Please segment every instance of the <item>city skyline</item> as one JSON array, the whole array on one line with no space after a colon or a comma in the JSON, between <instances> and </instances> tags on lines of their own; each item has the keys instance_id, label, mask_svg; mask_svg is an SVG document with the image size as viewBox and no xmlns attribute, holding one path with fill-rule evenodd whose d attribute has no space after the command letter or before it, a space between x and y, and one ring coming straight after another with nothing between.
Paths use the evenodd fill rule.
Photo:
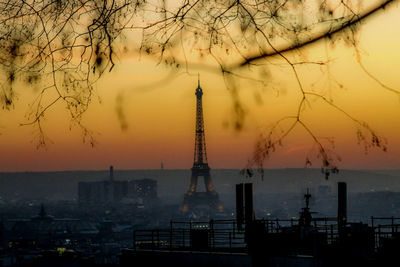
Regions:
<instances>
[{"instance_id":1,"label":"city skyline","mask_svg":"<svg viewBox=\"0 0 400 267\"><path fill-rule=\"evenodd\" d=\"M252 0L207 1L203 0L126 0L122 1L92 0L52 0L0 1L0 176L0 266L173 266L177 267L354 266L388 266L396 262L400 248L400 83L398 71L400 66L399 0L278 0L274 1Z\"/></svg>"}]
</instances>

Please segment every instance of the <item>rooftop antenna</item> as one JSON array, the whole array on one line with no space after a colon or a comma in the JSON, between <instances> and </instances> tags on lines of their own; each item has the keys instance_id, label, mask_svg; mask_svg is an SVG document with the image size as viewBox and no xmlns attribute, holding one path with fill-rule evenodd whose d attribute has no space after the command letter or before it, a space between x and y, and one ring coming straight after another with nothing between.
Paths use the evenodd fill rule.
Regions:
<instances>
[{"instance_id":1,"label":"rooftop antenna","mask_svg":"<svg viewBox=\"0 0 400 267\"><path fill-rule=\"evenodd\" d=\"M311 197L310 191L308 187L307 189L307 193L304 196L304 197L306 203L306 207L301 209L303 210L300 212L299 225L305 227L303 226L307 227L311 226L312 218L311 213L309 209L309 200Z\"/></svg>"},{"instance_id":2,"label":"rooftop antenna","mask_svg":"<svg viewBox=\"0 0 400 267\"><path fill-rule=\"evenodd\" d=\"M309 200L311 197L310 191L308 187L307 189L307 192L304 196L304 198L306 203L306 207L308 210L309 206Z\"/></svg>"},{"instance_id":3,"label":"rooftop antenna","mask_svg":"<svg viewBox=\"0 0 400 267\"><path fill-rule=\"evenodd\" d=\"M113 166L111 165L109 169L109 178L110 182L113 182L114 180Z\"/></svg>"},{"instance_id":4,"label":"rooftop antenna","mask_svg":"<svg viewBox=\"0 0 400 267\"><path fill-rule=\"evenodd\" d=\"M41 208L40 209L39 216L42 217L46 216L46 212L44 206L43 202L42 204L41 202Z\"/></svg>"}]
</instances>

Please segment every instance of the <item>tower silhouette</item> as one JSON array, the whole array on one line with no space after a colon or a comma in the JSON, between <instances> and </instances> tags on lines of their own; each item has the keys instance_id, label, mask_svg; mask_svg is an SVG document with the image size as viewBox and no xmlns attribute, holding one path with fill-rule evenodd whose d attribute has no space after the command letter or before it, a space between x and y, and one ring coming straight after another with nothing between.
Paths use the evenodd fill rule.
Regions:
<instances>
[{"instance_id":1,"label":"tower silhouette","mask_svg":"<svg viewBox=\"0 0 400 267\"><path fill-rule=\"evenodd\" d=\"M196 123L195 138L194 161L193 166L191 169L191 179L188 191L184 196L184 200L182 208L182 211L186 212L198 206L204 205L208 205L211 211L222 211L223 208L219 200L219 196L215 190L213 182L211 178L210 171L207 160L204 125L202 102L203 91L200 85L200 78L198 81L198 86L195 91L196 99ZM199 177L203 177L206 191L204 192L197 192L196 189Z\"/></svg>"}]
</instances>

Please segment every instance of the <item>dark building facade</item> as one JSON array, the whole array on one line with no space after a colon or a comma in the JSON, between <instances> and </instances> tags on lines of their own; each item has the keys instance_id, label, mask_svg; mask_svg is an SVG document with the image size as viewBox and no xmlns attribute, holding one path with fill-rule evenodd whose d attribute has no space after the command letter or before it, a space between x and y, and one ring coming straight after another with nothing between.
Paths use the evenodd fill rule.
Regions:
<instances>
[{"instance_id":1,"label":"dark building facade","mask_svg":"<svg viewBox=\"0 0 400 267\"><path fill-rule=\"evenodd\" d=\"M79 204L84 205L109 204L119 203L125 200L130 200L128 201L142 204L146 203L147 205L154 203L158 200L157 193L157 180L147 179L124 181L115 181L113 175L113 168L111 165L110 170L110 180L91 182L79 182L78 187L78 198Z\"/></svg>"},{"instance_id":2,"label":"dark building facade","mask_svg":"<svg viewBox=\"0 0 400 267\"><path fill-rule=\"evenodd\" d=\"M79 203L82 204L108 203L112 203L121 201L127 194L128 186L127 188L128 181L99 181L97 182L79 182L78 187L78 193Z\"/></svg>"},{"instance_id":3,"label":"dark building facade","mask_svg":"<svg viewBox=\"0 0 400 267\"><path fill-rule=\"evenodd\" d=\"M132 180L128 182L127 183L128 189L127 196L128 198L137 199L142 199L142 201L154 200L158 198L157 195L157 182L156 180L148 179L142 179L138 180Z\"/></svg>"}]
</instances>

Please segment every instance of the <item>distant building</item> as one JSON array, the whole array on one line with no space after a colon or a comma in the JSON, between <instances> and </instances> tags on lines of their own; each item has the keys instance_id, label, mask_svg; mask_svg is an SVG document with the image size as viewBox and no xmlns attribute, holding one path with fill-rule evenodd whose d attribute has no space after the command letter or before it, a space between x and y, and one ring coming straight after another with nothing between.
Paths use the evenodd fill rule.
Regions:
<instances>
[{"instance_id":1,"label":"distant building","mask_svg":"<svg viewBox=\"0 0 400 267\"><path fill-rule=\"evenodd\" d=\"M0 249L0 266L109 266L118 266L119 260L118 255L122 248L126 248L133 242L132 235L133 231L131 225L125 225L115 224L110 221L97 221L66 218L56 218L46 213L43 204L39 213L35 216L25 219L20 218L6 221L6 227L3 221L0 222L0 240L4 244Z\"/></svg>"},{"instance_id":2,"label":"distant building","mask_svg":"<svg viewBox=\"0 0 400 267\"><path fill-rule=\"evenodd\" d=\"M158 200L157 193L157 180L146 179L126 181L114 181L113 168L111 165L110 170L110 180L91 182L78 182L78 200L80 205L107 204L117 203L128 199L134 202L142 204L150 205L154 203Z\"/></svg>"},{"instance_id":3,"label":"distant building","mask_svg":"<svg viewBox=\"0 0 400 267\"><path fill-rule=\"evenodd\" d=\"M112 181L114 182L106 181L100 181L96 182L79 182L78 187L78 193L79 203L82 204L108 203L118 202L122 200L127 194L127 181Z\"/></svg>"},{"instance_id":4,"label":"distant building","mask_svg":"<svg viewBox=\"0 0 400 267\"><path fill-rule=\"evenodd\" d=\"M43 248L64 247L77 242L81 244L96 238L99 232L95 223L68 218L59 219L47 214L42 204L39 214L28 219L17 219L8 221L9 229L7 229L7 236L6 236L8 248L28 248L39 247Z\"/></svg>"},{"instance_id":5,"label":"distant building","mask_svg":"<svg viewBox=\"0 0 400 267\"><path fill-rule=\"evenodd\" d=\"M149 179L143 179L139 180L132 180L128 182L128 192L127 197L133 199L135 199L142 203L147 202L152 202L158 199L157 194L157 181Z\"/></svg>"}]
</instances>

